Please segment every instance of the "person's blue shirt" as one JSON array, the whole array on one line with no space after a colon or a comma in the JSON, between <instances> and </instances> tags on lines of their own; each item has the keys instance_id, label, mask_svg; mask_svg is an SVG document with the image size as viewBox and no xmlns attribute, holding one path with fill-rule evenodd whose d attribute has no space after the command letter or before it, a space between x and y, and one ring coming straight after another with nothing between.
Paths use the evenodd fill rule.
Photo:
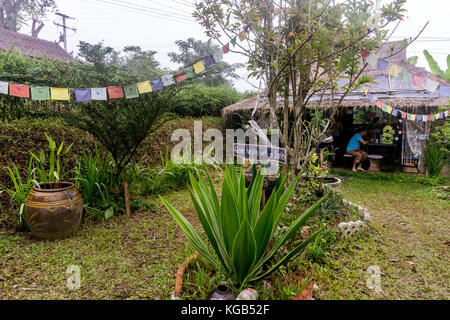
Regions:
<instances>
[{"instance_id":1,"label":"person's blue shirt","mask_svg":"<svg viewBox=\"0 0 450 320\"><path fill-rule=\"evenodd\" d=\"M347 151L345 152L348 152L352 150L359 150L360 148L360 141L364 139L363 138L359 133L356 133L350 140L347 147Z\"/></svg>"}]
</instances>

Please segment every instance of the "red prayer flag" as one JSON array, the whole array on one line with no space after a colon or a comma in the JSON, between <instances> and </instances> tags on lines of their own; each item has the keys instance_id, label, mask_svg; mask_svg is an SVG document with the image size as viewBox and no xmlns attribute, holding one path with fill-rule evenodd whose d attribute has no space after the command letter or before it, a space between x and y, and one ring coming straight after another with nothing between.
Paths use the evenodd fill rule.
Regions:
<instances>
[{"instance_id":1,"label":"red prayer flag","mask_svg":"<svg viewBox=\"0 0 450 320\"><path fill-rule=\"evenodd\" d=\"M178 83L183 81L187 79L187 76L185 75L179 77L177 77L176 80Z\"/></svg>"},{"instance_id":2,"label":"red prayer flag","mask_svg":"<svg viewBox=\"0 0 450 320\"><path fill-rule=\"evenodd\" d=\"M230 45L228 42L222 49L224 54L227 54L230 50Z\"/></svg>"},{"instance_id":3,"label":"red prayer flag","mask_svg":"<svg viewBox=\"0 0 450 320\"><path fill-rule=\"evenodd\" d=\"M431 121L431 115L427 115L427 120L430 121Z\"/></svg>"},{"instance_id":4,"label":"red prayer flag","mask_svg":"<svg viewBox=\"0 0 450 320\"><path fill-rule=\"evenodd\" d=\"M424 88L424 77L421 76L415 73L413 75L412 84L417 87L422 88Z\"/></svg>"},{"instance_id":5,"label":"red prayer flag","mask_svg":"<svg viewBox=\"0 0 450 320\"><path fill-rule=\"evenodd\" d=\"M30 93L29 86L27 85L10 83L10 95L13 96L19 97L28 98L30 97Z\"/></svg>"},{"instance_id":6,"label":"red prayer flag","mask_svg":"<svg viewBox=\"0 0 450 320\"><path fill-rule=\"evenodd\" d=\"M378 100L377 103L377 107L380 109L382 109L383 103L381 100Z\"/></svg>"},{"instance_id":7,"label":"red prayer flag","mask_svg":"<svg viewBox=\"0 0 450 320\"><path fill-rule=\"evenodd\" d=\"M363 48L362 47L361 52L362 56L365 58L367 58L370 54L370 52L366 50Z\"/></svg>"},{"instance_id":8,"label":"red prayer flag","mask_svg":"<svg viewBox=\"0 0 450 320\"><path fill-rule=\"evenodd\" d=\"M402 115L402 119L406 119L407 117L407 112L403 112Z\"/></svg>"},{"instance_id":9,"label":"red prayer flag","mask_svg":"<svg viewBox=\"0 0 450 320\"><path fill-rule=\"evenodd\" d=\"M121 86L111 86L107 88L110 100L111 99L123 98L124 96L123 90Z\"/></svg>"},{"instance_id":10,"label":"red prayer flag","mask_svg":"<svg viewBox=\"0 0 450 320\"><path fill-rule=\"evenodd\" d=\"M174 77L175 76L179 75L183 73L183 70L178 70L180 71L173 72Z\"/></svg>"}]
</instances>

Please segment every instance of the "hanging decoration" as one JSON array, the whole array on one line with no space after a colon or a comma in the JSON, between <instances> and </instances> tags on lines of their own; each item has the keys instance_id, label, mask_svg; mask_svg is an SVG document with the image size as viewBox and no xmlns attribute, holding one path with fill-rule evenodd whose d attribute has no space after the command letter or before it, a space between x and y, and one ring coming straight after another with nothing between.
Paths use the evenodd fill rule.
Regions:
<instances>
[{"instance_id":1,"label":"hanging decoration","mask_svg":"<svg viewBox=\"0 0 450 320\"><path fill-rule=\"evenodd\" d=\"M138 98L139 95L161 90L176 83L179 83L193 77L197 74L201 73L218 62L221 58L211 55L190 66L186 67L176 72L165 75L157 79L145 81L124 86L112 86L97 88L79 88L73 89L76 102L87 102L92 100L101 101L105 101L109 99L117 99L124 98L129 99ZM24 98L30 98L36 101L54 100L57 101L70 101L71 95L71 88L60 88L41 86L30 86L23 84L19 84L0 81L0 94Z\"/></svg>"},{"instance_id":2,"label":"hanging decoration","mask_svg":"<svg viewBox=\"0 0 450 320\"><path fill-rule=\"evenodd\" d=\"M420 115L414 114L399 110L387 104L383 103L383 101L379 100L376 102L378 109L395 117L398 117L412 121L433 121L447 118L450 111L450 109L445 111L433 114L424 115Z\"/></svg>"}]
</instances>

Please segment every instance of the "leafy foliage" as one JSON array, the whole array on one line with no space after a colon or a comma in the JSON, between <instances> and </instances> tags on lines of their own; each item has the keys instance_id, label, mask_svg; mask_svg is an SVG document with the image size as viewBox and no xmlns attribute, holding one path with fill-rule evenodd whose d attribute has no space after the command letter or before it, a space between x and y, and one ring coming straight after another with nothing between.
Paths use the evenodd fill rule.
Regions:
<instances>
[{"instance_id":1,"label":"leafy foliage","mask_svg":"<svg viewBox=\"0 0 450 320\"><path fill-rule=\"evenodd\" d=\"M223 108L239 101L241 96L237 91L230 87L225 85L218 87L207 87L201 84L193 84L182 89L176 97L174 103L175 107L173 111L181 116L199 117L206 116L220 116Z\"/></svg>"},{"instance_id":2,"label":"leafy foliage","mask_svg":"<svg viewBox=\"0 0 450 320\"><path fill-rule=\"evenodd\" d=\"M198 252L218 269L242 286L249 282L264 278L294 257L318 236L318 232L306 239L279 260L273 261L274 256L280 249L312 215L324 199L322 199L300 216L285 232L282 236L274 240L273 245L269 248L270 243L277 229L281 216L298 181L299 177L284 191L285 179L279 181L279 185L273 191L264 208L260 211L261 198L263 187L263 176L260 169L246 190L243 170L237 175L233 166L228 166L225 171L222 187L222 195L220 201L210 177L206 183L201 177L198 181L191 175L191 197L204 230L213 250L213 253L192 226L181 213L162 198L160 198Z\"/></svg>"},{"instance_id":3,"label":"leafy foliage","mask_svg":"<svg viewBox=\"0 0 450 320\"><path fill-rule=\"evenodd\" d=\"M38 179L39 183L52 183L56 189L59 182L64 179L66 172L65 173L62 160L62 156L66 155L72 149L73 143L69 145L64 148L64 142L61 143L58 148L55 141L50 136L45 133L48 143L49 150L49 154L48 163L44 151L40 150L39 157L30 151L33 161L36 166L34 173L38 175Z\"/></svg>"},{"instance_id":4,"label":"leafy foliage","mask_svg":"<svg viewBox=\"0 0 450 320\"><path fill-rule=\"evenodd\" d=\"M447 69L448 70L444 71L440 68L438 64L431 54L426 50L423 51L423 52L428 63L430 68L431 72L443 78L448 81L450 81L450 53L447 57Z\"/></svg>"},{"instance_id":5,"label":"leafy foliage","mask_svg":"<svg viewBox=\"0 0 450 320\"><path fill-rule=\"evenodd\" d=\"M49 10L49 9L53 10L56 8L56 4L54 0L2 0L0 3L0 27L10 30L14 31L18 31L28 18L32 17L37 19L45 17Z\"/></svg>"},{"instance_id":6,"label":"leafy foliage","mask_svg":"<svg viewBox=\"0 0 450 320\"><path fill-rule=\"evenodd\" d=\"M434 142L430 141L429 140L425 154L425 165L427 169L428 175L431 177L435 177L439 176L442 170L445 165L444 158L444 156L440 151L438 147Z\"/></svg>"}]
</instances>

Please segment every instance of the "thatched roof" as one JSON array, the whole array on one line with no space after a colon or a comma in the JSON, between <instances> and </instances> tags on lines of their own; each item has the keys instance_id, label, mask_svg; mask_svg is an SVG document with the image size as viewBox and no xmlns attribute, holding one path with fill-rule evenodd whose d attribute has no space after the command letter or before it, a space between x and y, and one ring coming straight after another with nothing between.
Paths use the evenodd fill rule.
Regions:
<instances>
[{"instance_id":1,"label":"thatched roof","mask_svg":"<svg viewBox=\"0 0 450 320\"><path fill-rule=\"evenodd\" d=\"M386 103L394 107L400 108L419 107L436 107L448 104L448 97L440 97L438 93L433 93L419 89L411 84L390 76L388 70L384 71L376 69L376 67L368 66L362 74L373 78L375 83L371 85L368 96L363 92L352 92L345 97L340 106L345 107L363 107L376 106L376 100L381 99ZM450 85L446 80L408 62L406 56L406 50L401 50L401 46L399 42L391 42L381 48L378 53L380 57L384 57L387 61L397 64L410 71L440 83ZM257 96L240 101L221 110L223 115L227 115L234 112L244 110L253 110L257 100ZM342 96L338 94L332 96L328 95L318 96L312 96L307 106L318 106L326 108L337 104ZM283 98L279 97L277 102L280 109L284 107ZM269 107L267 102L260 102L259 108L265 109ZM343 79L337 82L339 85L344 86L347 80Z\"/></svg>"}]
</instances>

